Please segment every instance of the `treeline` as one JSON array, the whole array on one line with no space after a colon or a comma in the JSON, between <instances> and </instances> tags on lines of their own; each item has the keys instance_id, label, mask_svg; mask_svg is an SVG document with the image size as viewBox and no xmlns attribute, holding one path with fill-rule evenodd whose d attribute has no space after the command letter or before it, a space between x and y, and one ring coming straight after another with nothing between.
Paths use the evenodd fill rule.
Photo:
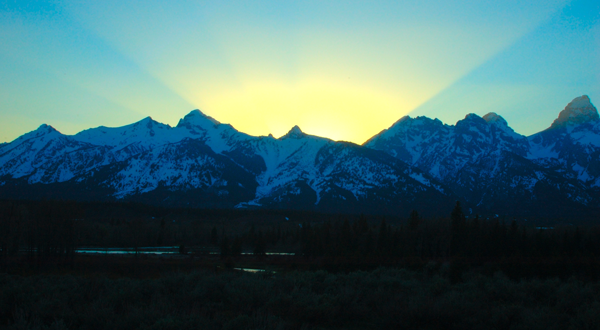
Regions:
<instances>
[{"instance_id":1,"label":"treeline","mask_svg":"<svg viewBox=\"0 0 600 330\"><path fill-rule=\"evenodd\" d=\"M600 257L600 231L598 227L590 227L583 229L576 227L568 227L550 228L519 225L516 220L506 221L499 218L484 220L477 216L466 218L458 201L449 218L442 219L421 219L416 211L412 211L407 222L394 226L387 224L384 219L376 226L370 225L364 216L353 222L346 220L339 222L314 225L307 223L297 230L302 242L302 253L306 256L334 256L416 257L424 260L462 257L476 259L495 260L503 258L520 257Z\"/></svg>"},{"instance_id":2,"label":"treeline","mask_svg":"<svg viewBox=\"0 0 600 330\"><path fill-rule=\"evenodd\" d=\"M448 218L432 219L421 219L416 211L412 211L408 219L400 224L389 224L383 219L377 224L370 223L364 215L355 221L345 219L315 224L305 223L291 236L299 238L301 254L318 266L311 269L345 270L358 269L369 269L380 266L423 267L448 263L450 267L450 277L452 281L459 281L466 270L478 268L488 275L500 270L512 278L535 277L559 277L565 279L574 275L587 280L596 280L600 278L600 227L542 227L520 224L515 220L505 221L499 218L483 219L477 216L466 217L458 202Z\"/></svg>"},{"instance_id":3,"label":"treeline","mask_svg":"<svg viewBox=\"0 0 600 330\"><path fill-rule=\"evenodd\" d=\"M36 203L36 207L28 207L23 204L13 202L7 203L0 203L0 255L3 259L24 250L29 258L52 258L57 257L72 258L78 243L76 223L82 217L82 210L76 202L57 202L53 201Z\"/></svg>"},{"instance_id":4,"label":"treeline","mask_svg":"<svg viewBox=\"0 0 600 330\"><path fill-rule=\"evenodd\" d=\"M300 255L311 257L361 257L398 258L443 259L459 257L476 258L491 260L514 257L594 257L600 255L600 230L596 227L562 227L554 228L519 225L516 220L506 221L499 218L484 220L477 216L466 218L458 202L449 218L431 219L421 219L416 211L412 211L407 221L399 224L388 224L384 218L377 224L364 215L353 221L343 217L334 220L318 223L304 222L291 229L282 230L281 227L271 227L265 232L258 232L252 227L249 232L236 236L233 241L239 240L247 246L252 246L259 251L280 246L299 246ZM220 247L227 252L237 250L224 243L232 242L231 238L224 236ZM211 243L217 245L219 240L217 228L213 227Z\"/></svg>"},{"instance_id":5,"label":"treeline","mask_svg":"<svg viewBox=\"0 0 600 330\"><path fill-rule=\"evenodd\" d=\"M91 207L82 203L54 201L23 203L9 201L0 203L0 250L2 258L21 251L32 257L71 257L77 246L131 248L161 246L179 246L182 253L199 254L208 252L219 253L225 258L234 257L247 253L263 256L270 252L287 252L315 263L343 264L374 267L381 265L391 266L397 263L460 260L473 264L511 260L531 263L535 260L565 261L582 260L596 260L600 255L600 231L598 227L583 227L565 226L552 229L540 229L515 220L507 220L496 217L490 220L464 214L458 202L447 218L422 219L415 209L403 220L362 215L358 216L286 212L289 218L279 211L246 211L182 210L174 214L159 210L153 213L144 213L144 209L129 210L118 204L118 213Z\"/></svg>"}]
</instances>

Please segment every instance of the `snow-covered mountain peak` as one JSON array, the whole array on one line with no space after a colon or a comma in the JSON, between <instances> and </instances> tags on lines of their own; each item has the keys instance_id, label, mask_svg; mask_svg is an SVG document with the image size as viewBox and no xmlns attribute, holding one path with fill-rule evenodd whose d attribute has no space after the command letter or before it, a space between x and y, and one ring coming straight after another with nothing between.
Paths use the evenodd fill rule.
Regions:
<instances>
[{"instance_id":1,"label":"snow-covered mountain peak","mask_svg":"<svg viewBox=\"0 0 600 330\"><path fill-rule=\"evenodd\" d=\"M29 139L34 138L45 136L52 136L56 135L59 136L63 134L61 133L51 126L46 124L41 124L37 129L27 133L21 136L15 140L16 141L24 141ZM13 140L10 144L14 143L14 141Z\"/></svg>"},{"instance_id":2,"label":"snow-covered mountain peak","mask_svg":"<svg viewBox=\"0 0 600 330\"><path fill-rule=\"evenodd\" d=\"M148 116L139 121L133 124L146 124L154 122L157 122L150 116Z\"/></svg>"},{"instance_id":3,"label":"snow-covered mountain peak","mask_svg":"<svg viewBox=\"0 0 600 330\"><path fill-rule=\"evenodd\" d=\"M491 112L481 117L489 124L497 124L505 126L508 126L508 124L504 118L497 114L493 112Z\"/></svg>"},{"instance_id":4,"label":"snow-covered mountain peak","mask_svg":"<svg viewBox=\"0 0 600 330\"><path fill-rule=\"evenodd\" d=\"M207 125L215 127L221 124L221 123L212 117L208 116L203 113L198 109L193 110L183 118L178 123L177 127L185 127L190 128L191 126L195 126L206 127Z\"/></svg>"},{"instance_id":5,"label":"snow-covered mountain peak","mask_svg":"<svg viewBox=\"0 0 600 330\"><path fill-rule=\"evenodd\" d=\"M298 139L306 136L306 134L298 127L300 126L295 125L291 130L279 139L287 139L291 138L294 139Z\"/></svg>"},{"instance_id":6,"label":"snow-covered mountain peak","mask_svg":"<svg viewBox=\"0 0 600 330\"><path fill-rule=\"evenodd\" d=\"M558 118L552 123L551 128L562 127L568 125L575 125L589 122L598 121L600 118L597 110L593 105L587 95L583 95L574 99L566 106L564 110L560 112Z\"/></svg>"},{"instance_id":7,"label":"snow-covered mountain peak","mask_svg":"<svg viewBox=\"0 0 600 330\"><path fill-rule=\"evenodd\" d=\"M153 118L149 116L133 124L132 127L133 127L138 130L140 129L144 130L146 129L151 130L155 128L162 128L171 127L168 125L166 125L158 122L152 119Z\"/></svg>"},{"instance_id":8,"label":"snow-covered mountain peak","mask_svg":"<svg viewBox=\"0 0 600 330\"><path fill-rule=\"evenodd\" d=\"M74 136L75 140L102 146L117 146L124 147L136 143L140 143L149 147L158 144L158 145L166 143L170 138L170 132L172 128L168 125L157 122L150 117L147 117L137 122L132 124L119 127L110 127L102 126L85 130L78 133Z\"/></svg>"},{"instance_id":9,"label":"snow-covered mountain peak","mask_svg":"<svg viewBox=\"0 0 600 330\"><path fill-rule=\"evenodd\" d=\"M46 124L42 124L34 131L32 132L35 132L43 134L53 133L54 132L58 132L56 129L51 126Z\"/></svg>"}]
</instances>

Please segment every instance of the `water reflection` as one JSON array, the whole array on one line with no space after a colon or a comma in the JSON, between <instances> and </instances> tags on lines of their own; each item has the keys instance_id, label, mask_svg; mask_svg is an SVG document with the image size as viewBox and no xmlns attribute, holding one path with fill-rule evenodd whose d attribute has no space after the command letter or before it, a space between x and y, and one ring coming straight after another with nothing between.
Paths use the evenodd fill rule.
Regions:
<instances>
[{"instance_id":1,"label":"water reflection","mask_svg":"<svg viewBox=\"0 0 600 330\"><path fill-rule=\"evenodd\" d=\"M75 250L76 253L103 254L136 254L136 248L103 248L91 247L87 248L83 247ZM137 249L137 254L179 254L179 246L169 246L167 247L142 247ZM290 256L295 255L295 253L279 252L267 252L266 255L271 256ZM201 250L203 251L195 251L193 248L187 251L190 253L203 253L213 255L219 255L220 252ZM243 252L242 255L253 255L253 253L247 252Z\"/></svg>"}]
</instances>

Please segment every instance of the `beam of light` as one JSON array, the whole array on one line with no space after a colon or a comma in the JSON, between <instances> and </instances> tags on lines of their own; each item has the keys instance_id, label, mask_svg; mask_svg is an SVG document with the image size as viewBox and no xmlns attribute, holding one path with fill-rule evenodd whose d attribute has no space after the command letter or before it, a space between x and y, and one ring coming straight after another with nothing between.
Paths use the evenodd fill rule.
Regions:
<instances>
[{"instance_id":1,"label":"beam of light","mask_svg":"<svg viewBox=\"0 0 600 330\"><path fill-rule=\"evenodd\" d=\"M423 115L438 118L447 124L453 124L467 113L476 113L482 116L489 112L495 112L503 116L516 132L526 135L530 135L546 129L568 102L575 97L586 94L595 102L600 98L600 59L597 55L600 50L600 4L586 1L573 1L513 43L412 111L411 116Z\"/></svg>"},{"instance_id":2,"label":"beam of light","mask_svg":"<svg viewBox=\"0 0 600 330\"><path fill-rule=\"evenodd\" d=\"M240 130L257 135L281 135L296 123L309 133L361 143L449 86L531 30L564 4L562 0L523 4L512 0L501 3L485 3L478 1L447 1L435 0L396 2L281 2L273 1L208 3L204 2L126 1L79 2L67 0L60 2L61 8L85 30L91 31L112 49L176 94L164 98L171 103L169 111L160 111L155 104L160 97L152 96L141 108L144 90L127 95L126 88L119 91L80 79L80 84L110 95L127 106L151 115L157 120L174 124L193 106L223 122L228 122ZM115 75L116 82L128 76ZM173 102L179 96L184 99Z\"/></svg>"},{"instance_id":3,"label":"beam of light","mask_svg":"<svg viewBox=\"0 0 600 330\"><path fill-rule=\"evenodd\" d=\"M59 13L48 14L30 13L26 17L19 11L0 12L0 42L3 46L0 53L3 65L0 69L2 76L0 80L11 79L2 92L11 92L2 98L0 115L4 118L19 116L28 117L39 122L29 124L27 129L35 128L44 121L54 125L64 133L72 134L91 126L103 125L118 126L131 123L160 110L176 107L193 107L130 61L94 35L81 27L75 28L69 18ZM6 140L10 140L24 132L15 130Z\"/></svg>"}]
</instances>

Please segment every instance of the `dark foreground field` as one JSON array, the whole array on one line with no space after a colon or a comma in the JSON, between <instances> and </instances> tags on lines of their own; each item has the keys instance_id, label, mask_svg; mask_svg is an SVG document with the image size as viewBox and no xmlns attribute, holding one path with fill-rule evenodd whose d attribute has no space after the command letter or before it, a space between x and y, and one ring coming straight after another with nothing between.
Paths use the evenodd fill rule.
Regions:
<instances>
[{"instance_id":1,"label":"dark foreground field","mask_svg":"<svg viewBox=\"0 0 600 330\"><path fill-rule=\"evenodd\" d=\"M222 269L217 262L211 270L200 263L193 265L184 259L164 261L173 271L162 270L148 273L119 273L117 269L135 265L134 257L112 257L113 261L99 260L108 266L105 270L83 271L65 265L46 268L34 274L0 274L0 321L3 328L12 329L392 329L600 329L600 281L579 281L575 277L565 280L556 278L511 280L498 271L490 276L477 271L465 271L456 283L450 280L447 266L430 263L419 270L382 268L366 271L332 272L324 271L289 271L253 273ZM143 269L154 262L141 260L138 265Z\"/></svg>"}]
</instances>

